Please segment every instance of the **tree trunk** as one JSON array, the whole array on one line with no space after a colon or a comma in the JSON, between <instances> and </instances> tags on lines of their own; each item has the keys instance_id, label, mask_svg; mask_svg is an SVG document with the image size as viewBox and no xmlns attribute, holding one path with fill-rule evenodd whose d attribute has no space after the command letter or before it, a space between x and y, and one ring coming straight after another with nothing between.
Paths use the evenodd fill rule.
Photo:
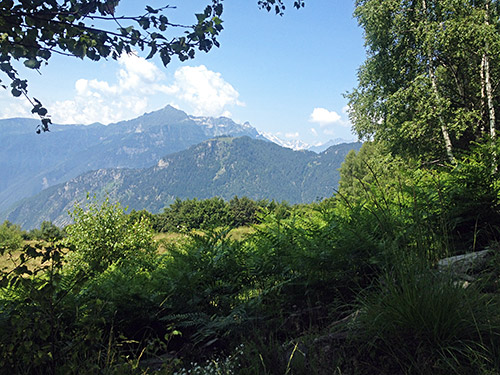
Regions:
<instances>
[{"instance_id":1,"label":"tree trunk","mask_svg":"<svg viewBox=\"0 0 500 375\"><path fill-rule=\"evenodd\" d=\"M489 117L490 136L493 141L496 139L496 125L495 127L496 120L496 116L495 109L493 101L493 92L491 83L489 57L489 43L487 40L485 43L485 49L486 51L483 56L484 66L484 72L485 86L486 92ZM489 25L489 5L487 2L486 4L485 22L488 27Z\"/></svg>"},{"instance_id":2,"label":"tree trunk","mask_svg":"<svg viewBox=\"0 0 500 375\"><path fill-rule=\"evenodd\" d=\"M491 83L489 57L489 43L487 39L485 42L485 53L483 54L484 72L484 80L486 92L488 109L489 117L489 121L490 135L492 142L492 162L493 172L497 172L498 169L497 164L497 156L495 147L496 135L496 116L494 104L493 99L493 92ZM486 2L485 9L485 23L488 28L489 25L489 2Z\"/></svg>"},{"instance_id":3,"label":"tree trunk","mask_svg":"<svg viewBox=\"0 0 500 375\"><path fill-rule=\"evenodd\" d=\"M483 115L484 113L484 109L486 106L486 90L485 69L485 64L486 54L483 54L481 62L480 70L481 90L481 104L480 123L481 121L480 135L483 135L485 131L485 123Z\"/></svg>"},{"instance_id":4,"label":"tree trunk","mask_svg":"<svg viewBox=\"0 0 500 375\"><path fill-rule=\"evenodd\" d=\"M449 161L453 164L456 164L456 160L453 153L453 149L451 140L447 126L441 114L438 115L438 116L442 134L444 140L445 146ZM433 53L430 45L428 48L428 73L431 80L432 87L436 102L439 102L440 95L438 89L432 61ZM426 0L422 0L423 7L425 19L425 24L428 25L427 14L428 13L427 8ZM428 26L426 32L429 33Z\"/></svg>"}]
</instances>

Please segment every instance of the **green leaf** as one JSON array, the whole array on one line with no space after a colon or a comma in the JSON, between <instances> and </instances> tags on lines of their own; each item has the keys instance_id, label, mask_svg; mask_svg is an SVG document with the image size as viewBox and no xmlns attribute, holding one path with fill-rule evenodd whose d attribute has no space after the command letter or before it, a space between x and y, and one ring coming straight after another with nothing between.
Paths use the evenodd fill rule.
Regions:
<instances>
[{"instance_id":1,"label":"green leaf","mask_svg":"<svg viewBox=\"0 0 500 375\"><path fill-rule=\"evenodd\" d=\"M171 58L168 52L168 50L164 49L162 49L160 53L160 56L164 66L167 66L171 60Z\"/></svg>"},{"instance_id":2,"label":"green leaf","mask_svg":"<svg viewBox=\"0 0 500 375\"><path fill-rule=\"evenodd\" d=\"M24 60L24 65L29 68L32 69L38 69L40 66L40 62L35 59L29 59L25 61Z\"/></svg>"},{"instance_id":3,"label":"green leaf","mask_svg":"<svg viewBox=\"0 0 500 375\"><path fill-rule=\"evenodd\" d=\"M148 13L156 14L160 11L157 9L155 9L150 6L146 6L146 8L145 8Z\"/></svg>"},{"instance_id":4,"label":"green leaf","mask_svg":"<svg viewBox=\"0 0 500 375\"><path fill-rule=\"evenodd\" d=\"M22 92L19 90L15 88L12 88L11 92L13 96L17 97L21 96Z\"/></svg>"}]
</instances>

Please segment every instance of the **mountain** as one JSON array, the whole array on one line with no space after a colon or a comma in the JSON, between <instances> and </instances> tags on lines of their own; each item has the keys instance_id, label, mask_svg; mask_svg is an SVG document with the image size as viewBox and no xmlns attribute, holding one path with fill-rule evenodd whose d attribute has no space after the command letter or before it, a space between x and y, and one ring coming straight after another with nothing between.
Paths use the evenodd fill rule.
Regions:
<instances>
[{"instance_id":1,"label":"mountain","mask_svg":"<svg viewBox=\"0 0 500 375\"><path fill-rule=\"evenodd\" d=\"M48 188L32 198L26 199L16 205L2 216L1 220L7 219L26 228L38 227L43 220L49 220L59 225L69 224L67 212L72 209L76 201L83 201L88 193L100 197L107 195L114 201L118 201L132 209L146 209L151 212L157 212L172 203L175 198L197 198L201 199L218 196L228 200L235 195L249 197L253 199L274 199L280 201L285 200L291 203L307 203L333 194L339 182L339 168L349 150L360 148L360 143L343 144L334 146L319 154L308 151L296 151L281 147L273 143L244 136L239 138L229 137L220 137L205 141L186 150L165 156L151 168L126 169L116 168L95 170L81 175L67 182Z\"/></svg>"},{"instance_id":2,"label":"mountain","mask_svg":"<svg viewBox=\"0 0 500 375\"><path fill-rule=\"evenodd\" d=\"M48 134L34 134L38 120L20 118L0 120L0 205L0 212L22 198L32 196L43 189L68 180L90 170L109 168L143 168L152 165L165 155L186 149L205 140L221 135L246 136L258 139L264 138L249 124L240 125L225 117L218 118L189 116L183 111L168 106L160 110L149 113L132 120L119 122L105 126L98 123L87 126L79 125L52 125Z\"/></svg>"},{"instance_id":3,"label":"mountain","mask_svg":"<svg viewBox=\"0 0 500 375\"><path fill-rule=\"evenodd\" d=\"M293 140L284 140L274 134L263 132L258 133L264 138L283 147L288 148L295 150L306 150L315 152L320 153L326 150L330 147L336 145L344 143L349 143L356 142L352 139L348 140L347 139L339 138L332 139L324 143L313 145L308 144L300 140L295 139Z\"/></svg>"},{"instance_id":4,"label":"mountain","mask_svg":"<svg viewBox=\"0 0 500 375\"><path fill-rule=\"evenodd\" d=\"M306 149L314 152L319 153L324 151L330 147L336 145L344 143L351 143L355 141L351 140L348 140L341 138L336 138L328 141L328 142L317 145L307 147Z\"/></svg>"},{"instance_id":5,"label":"mountain","mask_svg":"<svg viewBox=\"0 0 500 375\"><path fill-rule=\"evenodd\" d=\"M260 135L264 138L283 147L292 149L293 150L306 150L313 146L311 146L300 140L284 140L273 134L264 132L260 132ZM326 150L327 146L325 149Z\"/></svg>"}]
</instances>

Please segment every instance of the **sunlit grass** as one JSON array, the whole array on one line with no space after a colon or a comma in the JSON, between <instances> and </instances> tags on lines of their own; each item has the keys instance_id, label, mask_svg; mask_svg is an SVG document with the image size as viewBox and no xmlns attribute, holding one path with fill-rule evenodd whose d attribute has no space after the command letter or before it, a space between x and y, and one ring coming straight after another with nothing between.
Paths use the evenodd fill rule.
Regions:
<instances>
[{"instance_id":1,"label":"sunlit grass","mask_svg":"<svg viewBox=\"0 0 500 375\"><path fill-rule=\"evenodd\" d=\"M255 228L247 226L242 226L244 227L240 227L232 229L229 233L229 235L231 239L236 241L240 241L244 239L249 235L255 232Z\"/></svg>"},{"instance_id":2,"label":"sunlit grass","mask_svg":"<svg viewBox=\"0 0 500 375\"><path fill-rule=\"evenodd\" d=\"M9 272L21 264L22 262L20 258L23 251L21 248L13 251L6 251L4 254L0 255L0 272ZM25 264L28 268L28 269L32 270L43 265L40 258L32 259L34 258L29 258ZM30 240L28 241L24 241L24 246L29 245L33 245L40 244L45 245L48 243L44 241L34 240Z\"/></svg>"},{"instance_id":3,"label":"sunlit grass","mask_svg":"<svg viewBox=\"0 0 500 375\"><path fill-rule=\"evenodd\" d=\"M158 254L164 254L169 246L181 243L189 239L189 233L170 232L166 233L158 233L153 237L158 244ZM240 241L244 240L247 236L255 232L255 228L247 226L242 227L234 228L229 231L228 235L230 239L236 241ZM203 231L199 230L192 230L190 233L195 234L203 235Z\"/></svg>"}]
</instances>

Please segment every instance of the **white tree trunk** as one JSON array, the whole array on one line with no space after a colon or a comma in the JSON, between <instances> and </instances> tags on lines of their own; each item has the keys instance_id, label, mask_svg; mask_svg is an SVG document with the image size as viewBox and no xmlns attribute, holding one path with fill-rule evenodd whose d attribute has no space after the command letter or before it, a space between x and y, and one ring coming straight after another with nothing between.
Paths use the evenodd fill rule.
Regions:
<instances>
[{"instance_id":1,"label":"white tree trunk","mask_svg":"<svg viewBox=\"0 0 500 375\"><path fill-rule=\"evenodd\" d=\"M496 140L496 116L494 104L493 99L493 91L491 81L490 72L489 55L488 57L489 49L489 43L487 40L485 43L485 49L486 51L483 56L484 66L484 72L485 86L486 92L489 117L490 136L493 141ZM487 2L486 4L485 22L488 27L489 25L489 5Z\"/></svg>"},{"instance_id":2,"label":"white tree trunk","mask_svg":"<svg viewBox=\"0 0 500 375\"><path fill-rule=\"evenodd\" d=\"M443 137L448 158L451 163L456 164L456 160L453 153L453 148L451 140L447 126L441 114L438 116L441 128L441 132ZM435 98L438 103L440 98L435 75L433 68L432 58L433 54L431 47L429 45L428 52L428 73L431 80L432 87ZM427 16L427 7L426 0L422 0L423 7L426 25L428 25ZM429 33L428 26L426 32Z\"/></svg>"}]
</instances>

